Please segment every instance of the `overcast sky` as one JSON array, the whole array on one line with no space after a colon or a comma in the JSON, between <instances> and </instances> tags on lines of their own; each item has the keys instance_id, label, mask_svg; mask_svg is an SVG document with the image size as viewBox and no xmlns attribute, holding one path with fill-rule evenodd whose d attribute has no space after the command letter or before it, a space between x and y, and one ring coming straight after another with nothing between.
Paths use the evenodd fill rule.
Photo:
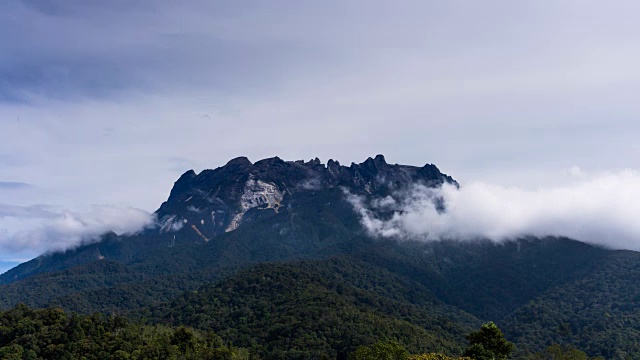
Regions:
<instances>
[{"instance_id":1,"label":"overcast sky","mask_svg":"<svg viewBox=\"0 0 640 360\"><path fill-rule=\"evenodd\" d=\"M113 208L138 214L138 208L151 213L165 200L174 181L187 169L215 168L242 154L254 160L277 155L285 159L333 158L348 164L382 152L389 162L417 165L432 163L464 184L480 182L526 190L568 184L581 174L613 174L640 168L640 68L639 1L549 0L521 1L417 1L337 0L320 1L98 0L5 0L0 3L0 273L5 267L57 246L61 234L42 230L34 241L32 229L42 229L42 221L86 226L88 217L103 229L120 221Z\"/></svg>"}]
</instances>

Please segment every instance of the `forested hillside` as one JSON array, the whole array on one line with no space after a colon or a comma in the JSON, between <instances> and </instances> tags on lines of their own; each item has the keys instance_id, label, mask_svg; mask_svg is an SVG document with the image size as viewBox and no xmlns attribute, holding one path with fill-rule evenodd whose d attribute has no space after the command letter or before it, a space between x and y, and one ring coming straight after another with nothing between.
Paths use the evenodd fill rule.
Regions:
<instances>
[{"instance_id":1,"label":"forested hillside","mask_svg":"<svg viewBox=\"0 0 640 360\"><path fill-rule=\"evenodd\" d=\"M53 308L36 310L22 305L5 312L0 312L0 358L6 360L31 359L112 359L116 360L137 359L251 359L250 351L230 346L212 332L204 332L182 327L172 328L164 326L146 326L133 323L122 317L108 317L97 313L89 316L66 314L60 309Z\"/></svg>"},{"instance_id":2,"label":"forested hillside","mask_svg":"<svg viewBox=\"0 0 640 360\"><path fill-rule=\"evenodd\" d=\"M428 289L417 282L397 276L383 269L348 258L327 261L286 264L265 264L242 272L218 284L187 293L171 303L154 309L149 318L153 322L187 325L202 329L211 329L240 346L258 346L263 355L272 354L274 358L287 357L299 352L325 354L342 357L358 346L389 339L396 339L414 353L442 351L449 353L461 353L465 334L481 322L475 317L437 300Z\"/></svg>"},{"instance_id":3,"label":"forested hillside","mask_svg":"<svg viewBox=\"0 0 640 360\"><path fill-rule=\"evenodd\" d=\"M408 243L374 242L347 255L327 259L259 264L243 270L238 267L141 277L128 265L114 261L104 260L6 285L1 297L16 296L30 292L37 306L53 305L85 313L123 314L150 324L183 325L215 331L238 346L252 347L262 354L295 351L342 354L372 341L403 338L411 352L443 351L453 355L460 354L464 346L464 334L483 321L495 320L517 347L515 353L519 356L540 351L553 344L572 344L593 356L621 359L637 352L637 295L639 291L638 256L633 252L612 252L565 239L525 239L518 242L499 245L488 243ZM77 284L93 286L90 290L72 291ZM119 279L113 286L109 281L110 277Z\"/></svg>"},{"instance_id":4,"label":"forested hillside","mask_svg":"<svg viewBox=\"0 0 640 360\"><path fill-rule=\"evenodd\" d=\"M574 282L553 288L537 297L518 310L503 319L502 324L507 329L511 339L522 347L537 348L554 343L572 344L590 354L603 356L608 359L640 358L640 264L637 253L625 251L610 252L606 259L599 263L591 274Z\"/></svg>"}]
</instances>

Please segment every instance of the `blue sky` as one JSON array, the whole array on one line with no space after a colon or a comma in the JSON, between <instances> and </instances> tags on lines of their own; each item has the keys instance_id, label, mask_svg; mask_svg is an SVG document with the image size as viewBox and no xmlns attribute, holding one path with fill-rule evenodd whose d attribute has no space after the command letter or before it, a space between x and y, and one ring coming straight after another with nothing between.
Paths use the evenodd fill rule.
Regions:
<instances>
[{"instance_id":1,"label":"blue sky","mask_svg":"<svg viewBox=\"0 0 640 360\"><path fill-rule=\"evenodd\" d=\"M146 224L139 211L153 212L166 197L174 180L186 170L216 167L241 154L255 160L276 155L286 159L332 158L348 164L382 152L388 161L418 165L434 163L463 183L484 182L501 186L534 189L573 182L578 174L616 173L639 168L640 104L635 97L640 91L640 25L637 21L640 5L637 1L434 1L202 1L157 1L5 0L0 5L0 257L0 269L12 260L30 258L46 250L63 248L110 226L126 231L135 226L114 215L114 207Z\"/></svg>"}]
</instances>

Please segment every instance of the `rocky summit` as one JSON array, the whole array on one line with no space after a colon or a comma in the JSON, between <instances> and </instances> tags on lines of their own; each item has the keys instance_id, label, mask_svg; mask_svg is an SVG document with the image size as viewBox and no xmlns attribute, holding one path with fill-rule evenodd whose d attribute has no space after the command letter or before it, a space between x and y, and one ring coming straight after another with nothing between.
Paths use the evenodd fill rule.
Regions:
<instances>
[{"instance_id":1,"label":"rocky summit","mask_svg":"<svg viewBox=\"0 0 640 360\"><path fill-rule=\"evenodd\" d=\"M222 233L234 230L244 222L251 221L261 217L261 212L271 212L290 211L298 194L308 192L343 189L355 194L385 196L395 189L418 183L428 186L437 186L445 182L456 183L452 178L441 173L435 165L428 164L422 167L388 164L381 154L373 158L369 158L360 164L352 163L349 167L341 165L338 161L330 160L325 165L317 158L310 161L284 161L277 157L261 160L253 164L245 157L239 157L229 161L226 165L214 170L205 170L198 174L191 170L187 171L176 181L168 199L157 212L161 233L186 227L190 228L205 242Z\"/></svg>"}]
</instances>

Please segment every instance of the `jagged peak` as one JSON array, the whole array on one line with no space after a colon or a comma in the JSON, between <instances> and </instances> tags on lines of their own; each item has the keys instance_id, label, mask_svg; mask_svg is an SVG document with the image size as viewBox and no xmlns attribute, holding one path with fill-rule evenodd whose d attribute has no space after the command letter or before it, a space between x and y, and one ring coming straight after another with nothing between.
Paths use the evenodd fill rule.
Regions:
<instances>
[{"instance_id":1,"label":"jagged peak","mask_svg":"<svg viewBox=\"0 0 640 360\"><path fill-rule=\"evenodd\" d=\"M286 161L277 156L263 159L253 163L246 157L242 156L231 160L224 166L233 165L268 165L286 163L313 166L325 165L318 157L316 157L308 161L302 160ZM351 167L367 164L373 164L380 166L389 165L386 160L383 154L378 154L374 157L368 157L366 160L359 164L354 162L351 163ZM329 159L326 165L327 167L331 166L333 167L338 166L342 166L339 160Z\"/></svg>"},{"instance_id":2,"label":"jagged peak","mask_svg":"<svg viewBox=\"0 0 640 360\"><path fill-rule=\"evenodd\" d=\"M429 168L434 169L438 171L439 171L438 167L434 164L428 163L424 165L423 168Z\"/></svg>"},{"instance_id":3,"label":"jagged peak","mask_svg":"<svg viewBox=\"0 0 640 360\"><path fill-rule=\"evenodd\" d=\"M196 176L197 176L194 170L190 169L180 176L176 182L175 182L173 187L170 193L170 199L181 192L191 187L191 183Z\"/></svg>"},{"instance_id":4,"label":"jagged peak","mask_svg":"<svg viewBox=\"0 0 640 360\"><path fill-rule=\"evenodd\" d=\"M254 165L258 166L263 165L267 165L282 164L286 162L277 156L274 157L268 158L267 158L257 161Z\"/></svg>"},{"instance_id":5,"label":"jagged peak","mask_svg":"<svg viewBox=\"0 0 640 360\"><path fill-rule=\"evenodd\" d=\"M178 180L179 181L184 178L185 179L193 178L197 176L197 175L193 169L190 169L181 175Z\"/></svg>"},{"instance_id":6,"label":"jagged peak","mask_svg":"<svg viewBox=\"0 0 640 360\"><path fill-rule=\"evenodd\" d=\"M379 169L387 166L388 165L383 155L379 154L373 158L369 157L362 163L356 166L371 168L372 169Z\"/></svg>"},{"instance_id":7,"label":"jagged peak","mask_svg":"<svg viewBox=\"0 0 640 360\"><path fill-rule=\"evenodd\" d=\"M313 159L306 163L304 164L311 165L322 165L322 164L321 160L317 157Z\"/></svg>"},{"instance_id":8,"label":"jagged peak","mask_svg":"<svg viewBox=\"0 0 640 360\"><path fill-rule=\"evenodd\" d=\"M246 157L245 156L241 156L230 160L225 166L234 166L249 165L253 165L251 161Z\"/></svg>"},{"instance_id":9,"label":"jagged peak","mask_svg":"<svg viewBox=\"0 0 640 360\"><path fill-rule=\"evenodd\" d=\"M383 154L378 154L374 157L370 157L360 164L352 163L349 168L332 159L325 164L317 157L309 161L285 161L276 156L260 160L252 164L247 157L238 157L231 160L225 165L214 170L205 170L198 175L192 170L187 171L176 183L170 194L169 200L189 202L190 205L205 198L206 202L217 201L212 197L218 197L226 201L233 207L238 193L242 193L242 187L248 179L258 179L285 187L294 188L309 179L324 182L330 186L341 186L346 184L356 189L368 182L375 182L377 177L383 177L388 180L392 179L399 185L415 181L446 182L457 184L451 177L441 173L435 165L427 164L422 167L408 165L388 164ZM196 196L195 201L191 196Z\"/></svg>"}]
</instances>

